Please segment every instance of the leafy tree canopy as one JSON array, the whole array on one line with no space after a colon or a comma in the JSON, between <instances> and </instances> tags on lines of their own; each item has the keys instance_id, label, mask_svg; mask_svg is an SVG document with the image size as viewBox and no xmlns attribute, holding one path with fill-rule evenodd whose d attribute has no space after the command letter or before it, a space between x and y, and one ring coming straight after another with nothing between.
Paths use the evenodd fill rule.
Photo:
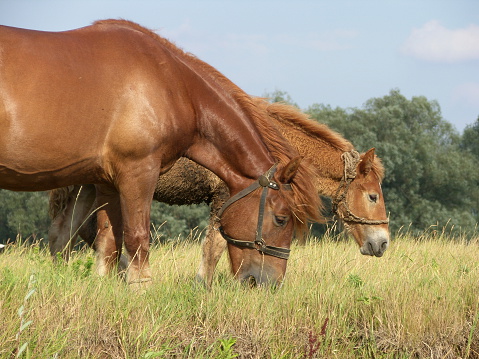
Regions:
<instances>
[{"instance_id":1,"label":"leafy tree canopy","mask_svg":"<svg viewBox=\"0 0 479 359\"><path fill-rule=\"evenodd\" d=\"M280 102L297 107L298 108L299 108L298 104L294 102L290 95L287 92L283 91L277 89L271 93L267 92L263 95L263 97L272 103Z\"/></svg>"},{"instance_id":2,"label":"leafy tree canopy","mask_svg":"<svg viewBox=\"0 0 479 359\"><path fill-rule=\"evenodd\" d=\"M39 239L45 237L50 224L50 220L48 214L48 198L45 192L14 192L0 189L0 243L16 240L17 237L24 239L32 238Z\"/></svg>"},{"instance_id":3,"label":"leafy tree canopy","mask_svg":"<svg viewBox=\"0 0 479 359\"><path fill-rule=\"evenodd\" d=\"M464 130L461 142L461 148L475 156L479 161L479 116L474 123L470 125L466 126L465 130Z\"/></svg>"}]
</instances>

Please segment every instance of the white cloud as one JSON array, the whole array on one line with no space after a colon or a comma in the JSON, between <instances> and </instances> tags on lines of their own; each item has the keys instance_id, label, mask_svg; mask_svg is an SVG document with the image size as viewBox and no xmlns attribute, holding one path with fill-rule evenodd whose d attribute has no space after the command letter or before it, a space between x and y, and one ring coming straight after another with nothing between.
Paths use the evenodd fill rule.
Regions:
<instances>
[{"instance_id":1,"label":"white cloud","mask_svg":"<svg viewBox=\"0 0 479 359\"><path fill-rule=\"evenodd\" d=\"M458 29L448 29L442 26L436 19L428 22L418 29L413 29L409 37L403 45L402 52L407 55L428 61L453 63L474 60L479 60L479 26L472 24L467 27Z\"/></svg>"}]
</instances>

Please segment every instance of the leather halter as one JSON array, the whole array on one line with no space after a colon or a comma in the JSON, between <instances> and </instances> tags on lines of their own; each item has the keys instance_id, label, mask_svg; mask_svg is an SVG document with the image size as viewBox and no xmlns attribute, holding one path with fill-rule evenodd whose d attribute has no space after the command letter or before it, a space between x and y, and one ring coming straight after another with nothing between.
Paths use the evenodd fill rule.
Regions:
<instances>
[{"instance_id":1,"label":"leather halter","mask_svg":"<svg viewBox=\"0 0 479 359\"><path fill-rule=\"evenodd\" d=\"M263 175L262 175L252 184L227 200L218 212L217 216L220 217L226 209L233 203L261 187L263 188L261 196L258 217L258 221L256 233L256 237L254 241L246 241L234 239L225 233L222 227L219 228L219 232L227 242L238 247L242 247L251 249L255 249L264 254L287 260L289 257L290 249L286 248L267 245L262 237L263 220L266 200L268 189L279 190L281 185L272 180L272 178L277 168L277 164L275 164ZM290 189L289 185L284 185L285 187Z\"/></svg>"},{"instance_id":2,"label":"leather halter","mask_svg":"<svg viewBox=\"0 0 479 359\"><path fill-rule=\"evenodd\" d=\"M356 166L361 161L359 153L352 149L350 152L344 152L341 156L344 162L344 174L334 197L332 204L332 208L334 213L345 222L351 222L361 224L373 225L388 224L390 219L380 220L367 219L356 215L350 210L347 200L347 194L350 184L356 177ZM344 209L347 215L340 214L339 209L341 205Z\"/></svg>"}]
</instances>

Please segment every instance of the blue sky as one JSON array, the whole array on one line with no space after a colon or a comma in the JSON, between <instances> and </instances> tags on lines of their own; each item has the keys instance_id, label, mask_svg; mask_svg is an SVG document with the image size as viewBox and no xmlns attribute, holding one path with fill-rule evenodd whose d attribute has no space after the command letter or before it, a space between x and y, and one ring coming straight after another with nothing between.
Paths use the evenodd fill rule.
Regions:
<instances>
[{"instance_id":1,"label":"blue sky","mask_svg":"<svg viewBox=\"0 0 479 359\"><path fill-rule=\"evenodd\" d=\"M385 96L392 88L398 88L405 97L422 96L439 101L444 119L450 122L461 132L467 124L473 124L479 115L479 0L371 0L337 1L307 0L283 1L219 0L215 1L107 0L62 1L54 0L0 0L0 24L49 31L59 31L82 27L102 18L122 18L134 21L154 30L215 67L251 95L262 95L277 90L286 91L303 109L315 103L320 103L343 107L361 107L369 98Z\"/></svg>"}]
</instances>

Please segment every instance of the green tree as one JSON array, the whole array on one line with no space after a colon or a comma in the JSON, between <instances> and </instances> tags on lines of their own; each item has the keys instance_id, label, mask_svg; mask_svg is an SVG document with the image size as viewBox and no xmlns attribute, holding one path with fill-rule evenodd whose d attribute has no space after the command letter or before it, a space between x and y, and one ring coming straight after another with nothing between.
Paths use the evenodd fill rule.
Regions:
<instances>
[{"instance_id":1,"label":"green tree","mask_svg":"<svg viewBox=\"0 0 479 359\"><path fill-rule=\"evenodd\" d=\"M19 234L24 239L31 237L36 239L45 238L50 224L50 220L48 214L48 197L46 192L16 192L5 190L0 190L0 243L5 243L10 240L15 240Z\"/></svg>"},{"instance_id":2,"label":"green tree","mask_svg":"<svg viewBox=\"0 0 479 359\"><path fill-rule=\"evenodd\" d=\"M263 94L263 97L269 100L271 103L282 102L286 104L294 106L298 108L299 108L299 105L295 102L294 102L292 98L287 92L280 90L276 89L275 91L271 92L267 92Z\"/></svg>"},{"instance_id":3,"label":"green tree","mask_svg":"<svg viewBox=\"0 0 479 359\"><path fill-rule=\"evenodd\" d=\"M19 237L23 239L39 239L43 238L47 239L48 230L51 223L48 213L48 197L47 192L16 192L0 189L0 243L6 243L9 241L14 241ZM181 236L181 238L186 239L192 230L202 231L208 225L209 215L209 207L205 205L177 206L171 206L154 201L152 205L151 216L153 235L161 240L167 240Z\"/></svg>"},{"instance_id":4,"label":"green tree","mask_svg":"<svg viewBox=\"0 0 479 359\"><path fill-rule=\"evenodd\" d=\"M464 130L461 143L461 148L469 152L475 156L479 161L479 116L474 124L468 125Z\"/></svg>"},{"instance_id":5,"label":"green tree","mask_svg":"<svg viewBox=\"0 0 479 359\"><path fill-rule=\"evenodd\" d=\"M208 226L209 220L210 207L204 204L198 205L185 205L181 206L175 205L171 206L166 204L154 201L152 204L150 219L152 224L153 236L155 238L159 238L162 242L177 238L179 236L183 239L187 239L190 234L193 230L203 231Z\"/></svg>"},{"instance_id":6,"label":"green tree","mask_svg":"<svg viewBox=\"0 0 479 359\"><path fill-rule=\"evenodd\" d=\"M461 150L461 137L451 125L442 118L440 108L437 102L428 100L424 97L413 97L410 101L397 90L392 90L388 95L381 98L374 98L366 102L362 109L335 109L322 105L313 105L308 110L309 114L320 122L325 123L342 134L353 143L358 150L364 151L372 147L376 147L378 156L382 159L386 169L386 175L383 186L387 209L391 218L391 229L395 231L404 226L420 231L437 224L440 228L447 224L466 230L472 230L479 219L474 209L477 202L477 181L479 174L477 163L472 156Z\"/></svg>"},{"instance_id":7,"label":"green tree","mask_svg":"<svg viewBox=\"0 0 479 359\"><path fill-rule=\"evenodd\" d=\"M479 116L474 123L470 125L466 126L465 130L464 130L461 142L461 148L466 152L474 156L476 163L475 168L476 172L479 172L477 169L479 166ZM479 215L479 180L476 179L476 183L475 188L472 193L471 200L474 204L473 212L477 218Z\"/></svg>"}]
</instances>

